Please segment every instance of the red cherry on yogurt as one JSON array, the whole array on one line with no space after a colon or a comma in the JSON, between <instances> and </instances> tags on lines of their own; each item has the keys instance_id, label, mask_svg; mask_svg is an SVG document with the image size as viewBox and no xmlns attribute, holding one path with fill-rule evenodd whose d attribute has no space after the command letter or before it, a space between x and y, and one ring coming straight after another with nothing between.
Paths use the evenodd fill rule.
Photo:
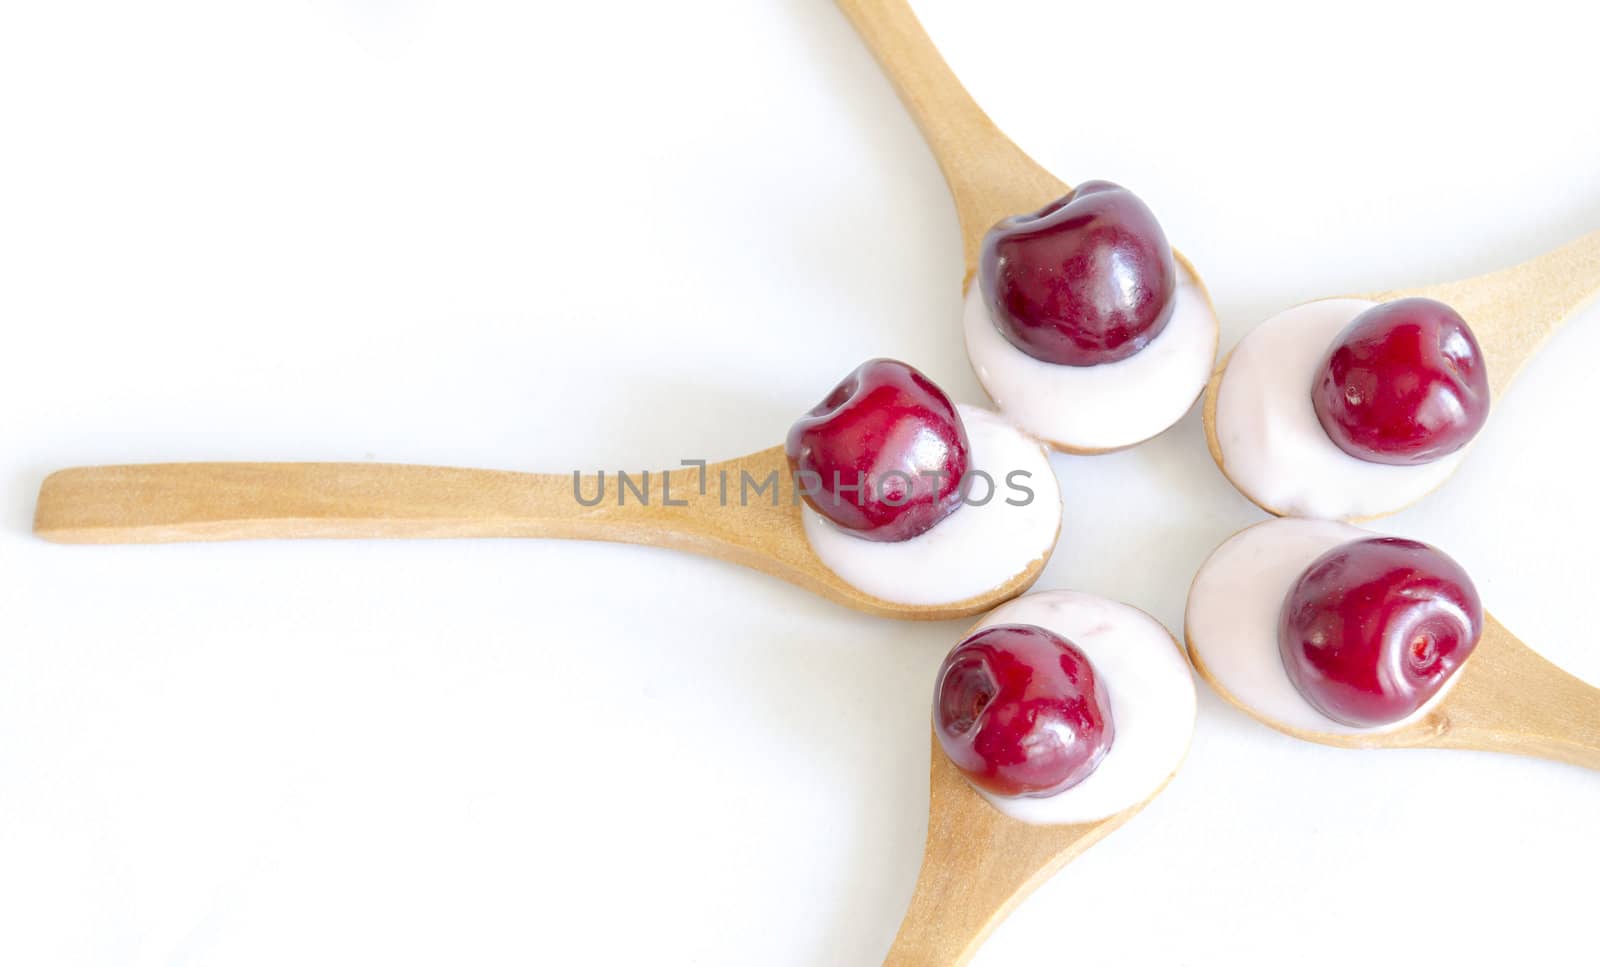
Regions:
<instances>
[{"instance_id":1,"label":"red cherry on yogurt","mask_svg":"<svg viewBox=\"0 0 1600 967\"><path fill-rule=\"evenodd\" d=\"M983 628L957 645L945 659L938 676L933 709L935 731L942 749L973 784L993 794L1008 797L1054 795L1080 783L1099 765L1114 739L1113 720L1103 683L1083 652L1063 637L1035 625L1009 624Z\"/></svg>"},{"instance_id":2,"label":"red cherry on yogurt","mask_svg":"<svg viewBox=\"0 0 1600 967\"><path fill-rule=\"evenodd\" d=\"M1033 214L1015 216L1001 221L985 235L980 254L979 282L984 300L999 331L1020 351L1046 362L1074 366L1090 366L1125 359L1142 349L1162 331L1172 316L1178 269L1163 230L1148 207L1134 194L1112 182L1090 181Z\"/></svg>"},{"instance_id":3,"label":"red cherry on yogurt","mask_svg":"<svg viewBox=\"0 0 1600 967\"><path fill-rule=\"evenodd\" d=\"M860 537L875 541L903 541L924 533L959 507L962 497L960 486L969 466L969 443L961 418L946 394L923 374L901 361L875 358L860 365L789 429L785 453L803 498L818 513Z\"/></svg>"},{"instance_id":4,"label":"red cherry on yogurt","mask_svg":"<svg viewBox=\"0 0 1600 967\"><path fill-rule=\"evenodd\" d=\"M1295 687L1308 702L1330 718L1351 726L1372 727L1396 722L1414 713L1439 691L1475 648L1483 627L1483 610L1475 587L1463 569L1444 553L1424 543L1380 536L1340 545L1316 559L1291 587L1280 612L1279 645L1284 668Z\"/></svg>"},{"instance_id":5,"label":"red cherry on yogurt","mask_svg":"<svg viewBox=\"0 0 1600 967\"><path fill-rule=\"evenodd\" d=\"M1491 407L1486 365L1474 335L1462 317L1445 304L1427 298L1407 298L1380 304L1360 314L1339 334L1319 370L1311 397L1320 423L1337 447L1360 460L1393 465L1415 465L1435 460L1463 448L1484 425Z\"/></svg>"}]
</instances>

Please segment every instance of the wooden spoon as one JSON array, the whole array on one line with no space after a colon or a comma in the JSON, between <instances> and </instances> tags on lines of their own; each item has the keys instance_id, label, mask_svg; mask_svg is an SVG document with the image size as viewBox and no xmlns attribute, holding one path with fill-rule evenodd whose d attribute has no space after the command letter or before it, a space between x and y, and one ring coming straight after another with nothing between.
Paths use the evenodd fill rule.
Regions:
<instances>
[{"instance_id":1,"label":"wooden spoon","mask_svg":"<svg viewBox=\"0 0 1600 967\"><path fill-rule=\"evenodd\" d=\"M1023 592L1038 578L1048 552L999 587L966 600L934 605L901 604L863 593L819 561L804 532L799 508L782 446L744 457L706 466L645 475L639 495L606 478L385 464L282 463L193 463L74 468L51 474L41 486L34 526L36 535L60 543L103 544L291 538L555 538L625 542L686 550L733 562L783 579L859 611L900 619L943 620L980 613ZM603 485L606 499L585 507L576 494L590 501ZM751 480L748 499L740 500L741 480ZM755 490L775 474L772 489Z\"/></svg>"},{"instance_id":2,"label":"wooden spoon","mask_svg":"<svg viewBox=\"0 0 1600 967\"><path fill-rule=\"evenodd\" d=\"M1004 218L1034 211L1070 192L1070 187L1049 173L999 130L963 87L938 52L905 0L836 0L840 7L889 77L940 166L957 209L963 245L964 267L961 292L965 293L976 273L982 241L988 230ZM1085 448L1049 441L1054 449L1077 454L1105 453L1135 445L1139 440L1117 447ZM1173 256L1204 293L1206 288L1194 266L1176 249Z\"/></svg>"},{"instance_id":3,"label":"wooden spoon","mask_svg":"<svg viewBox=\"0 0 1600 967\"><path fill-rule=\"evenodd\" d=\"M1389 730L1353 731L1321 731L1279 721L1272 714L1247 703L1230 690L1208 666L1187 619L1185 631L1188 657L1195 670L1223 699L1269 727L1304 740L1345 748L1446 748L1501 752L1548 759L1600 770L1600 691L1557 667L1524 644L1491 615L1485 614L1481 639L1442 698L1414 721ZM1261 657L1276 661L1276 653Z\"/></svg>"},{"instance_id":4,"label":"wooden spoon","mask_svg":"<svg viewBox=\"0 0 1600 967\"><path fill-rule=\"evenodd\" d=\"M1137 814L1167 786L1176 771L1166 776L1145 800L1097 822L1040 826L1005 815L976 792L943 751L935 734L932 741L929 818L923 861L910 905L885 962L886 967L957 967L968 962L991 932L1025 899L1059 869ZM981 621L965 633L969 635L989 621Z\"/></svg>"},{"instance_id":5,"label":"wooden spoon","mask_svg":"<svg viewBox=\"0 0 1600 967\"><path fill-rule=\"evenodd\" d=\"M1508 269L1459 281L1359 296L1375 303L1416 296L1431 298L1453 307L1471 326L1485 358L1492 402L1498 402L1523 366L1565 321L1600 293L1600 232L1594 232L1544 255ZM1205 391L1203 422L1211 456L1226 477L1229 473L1218 437L1216 414L1220 385L1232 355L1231 351L1218 365ZM1261 502L1229 477L1242 494L1270 513L1282 516L1284 512ZM1352 519L1368 521L1381 514Z\"/></svg>"}]
</instances>

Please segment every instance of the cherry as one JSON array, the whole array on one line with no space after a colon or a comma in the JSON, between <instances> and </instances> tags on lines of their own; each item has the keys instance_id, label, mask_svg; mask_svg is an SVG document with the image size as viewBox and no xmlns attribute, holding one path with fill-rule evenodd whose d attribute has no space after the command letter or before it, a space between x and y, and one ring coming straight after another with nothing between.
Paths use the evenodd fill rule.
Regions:
<instances>
[{"instance_id":1,"label":"cherry","mask_svg":"<svg viewBox=\"0 0 1600 967\"><path fill-rule=\"evenodd\" d=\"M1346 725L1369 727L1393 723L1413 713L1431 698L1472 652L1482 631L1483 611L1476 589L1465 571L1444 553L1428 545L1400 538L1378 537L1339 545L1313 562L1292 586L1281 609L1278 639L1284 667L1296 689L1323 714Z\"/></svg>"},{"instance_id":2,"label":"cherry","mask_svg":"<svg viewBox=\"0 0 1600 967\"><path fill-rule=\"evenodd\" d=\"M1073 643L1043 628L1023 623L985 627L957 645L941 665L934 700L934 727L942 749L971 782L994 795L1045 797L1077 785L1097 768L1113 741L1114 727L1103 683L1086 657Z\"/></svg>"},{"instance_id":3,"label":"cherry","mask_svg":"<svg viewBox=\"0 0 1600 967\"><path fill-rule=\"evenodd\" d=\"M873 541L904 541L925 532L955 510L962 500L961 483L968 469L969 445L964 425L947 395L923 374L901 361L877 358L861 364L789 430L785 450L799 490L812 508L839 526Z\"/></svg>"},{"instance_id":4,"label":"cherry","mask_svg":"<svg viewBox=\"0 0 1600 967\"><path fill-rule=\"evenodd\" d=\"M1172 316L1178 269L1163 230L1147 206L1131 192L1110 182L1090 181L1033 214L1005 218L985 235L980 256L979 280L984 298L999 331L1019 350L1043 361L1073 366L1089 366L1121 360L1141 350L1163 330Z\"/></svg>"},{"instance_id":5,"label":"cherry","mask_svg":"<svg viewBox=\"0 0 1600 967\"><path fill-rule=\"evenodd\" d=\"M1323 362L1312 390L1312 401L1322 427L1339 448L1358 459L1384 464L1411 465L1430 462L1460 449L1481 429L1487 419L1490 403L1486 366L1475 336L1461 316L1445 304L1427 298L1407 298L1380 304L1360 314L1340 333Z\"/></svg>"}]
</instances>

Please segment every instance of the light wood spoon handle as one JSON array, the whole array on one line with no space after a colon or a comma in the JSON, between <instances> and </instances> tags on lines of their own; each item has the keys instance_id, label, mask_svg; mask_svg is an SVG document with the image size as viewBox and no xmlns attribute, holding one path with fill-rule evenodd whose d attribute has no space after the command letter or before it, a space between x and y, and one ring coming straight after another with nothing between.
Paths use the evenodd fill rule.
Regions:
<instances>
[{"instance_id":1,"label":"light wood spoon handle","mask_svg":"<svg viewBox=\"0 0 1600 967\"><path fill-rule=\"evenodd\" d=\"M52 474L41 487L34 526L38 536L63 543L148 543L286 538L564 538L634 542L703 551L727 551L749 543L750 534L728 524L773 508L740 504L736 493L727 506L718 506L715 473L725 466L745 470L760 479L777 470L781 481L788 472L780 447L708 469L710 488L702 496L698 469L630 476L635 489L622 488L614 474L603 477L603 499L591 506L602 484L598 478L405 465L348 463L187 463L73 468Z\"/></svg>"},{"instance_id":2,"label":"light wood spoon handle","mask_svg":"<svg viewBox=\"0 0 1600 967\"><path fill-rule=\"evenodd\" d=\"M1415 727L1405 730L1407 744L1504 752L1539 757L1600 770L1600 691L1557 667L1529 648L1492 616L1486 615L1484 630L1476 651L1461 670L1461 678L1437 708Z\"/></svg>"},{"instance_id":3,"label":"light wood spoon handle","mask_svg":"<svg viewBox=\"0 0 1600 967\"><path fill-rule=\"evenodd\" d=\"M1425 296L1451 305L1466 319L1483 349L1492 396L1498 400L1526 362L1560 326L1600 292L1600 230L1529 261L1494 273L1458 281L1376 294L1368 297L1378 302L1409 296Z\"/></svg>"},{"instance_id":4,"label":"light wood spoon handle","mask_svg":"<svg viewBox=\"0 0 1600 967\"><path fill-rule=\"evenodd\" d=\"M930 815L924 859L910 905L885 962L886 967L957 967L968 962L986 938L1024 899L1062 867L1136 814L1143 804L1100 822L1076 825L1032 826L1004 816L973 790L933 739L930 791Z\"/></svg>"},{"instance_id":5,"label":"light wood spoon handle","mask_svg":"<svg viewBox=\"0 0 1600 967\"><path fill-rule=\"evenodd\" d=\"M976 270L979 248L986 231L1001 219L1034 210L1070 190L1005 136L970 96L938 52L905 0L836 0L890 79L940 166L956 205L962 233L966 271L963 289Z\"/></svg>"}]
</instances>

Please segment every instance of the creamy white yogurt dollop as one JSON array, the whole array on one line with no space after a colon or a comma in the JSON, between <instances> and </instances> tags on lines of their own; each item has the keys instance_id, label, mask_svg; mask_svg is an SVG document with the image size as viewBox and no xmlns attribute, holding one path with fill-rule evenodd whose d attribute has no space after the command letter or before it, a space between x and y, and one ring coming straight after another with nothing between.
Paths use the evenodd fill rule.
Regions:
<instances>
[{"instance_id":1,"label":"creamy white yogurt dollop","mask_svg":"<svg viewBox=\"0 0 1600 967\"><path fill-rule=\"evenodd\" d=\"M1278 642L1279 619L1284 600L1294 584L1316 558L1342 544L1377 536L1372 532L1338 521L1283 518L1252 526L1226 541L1205 561L1191 586L1184 629L1195 662L1224 696L1270 724L1301 732L1346 735L1376 733L1400 728L1426 715L1448 692L1458 676L1452 676L1429 701L1407 718L1383 726L1366 728L1342 724L1322 714L1297 691L1284 668Z\"/></svg>"},{"instance_id":2,"label":"creamy white yogurt dollop","mask_svg":"<svg viewBox=\"0 0 1600 967\"><path fill-rule=\"evenodd\" d=\"M1218 389L1214 426L1225 474L1247 497L1272 512L1292 516L1355 520L1384 515L1409 505L1443 484L1466 454L1468 447L1430 463L1412 466L1388 465L1361 460L1342 451L1321 427L1312 402L1312 389L1322 362L1337 336L1357 315L1377 304L1363 299L1327 299L1306 303L1279 313L1246 335L1233 351Z\"/></svg>"},{"instance_id":3,"label":"creamy white yogurt dollop","mask_svg":"<svg viewBox=\"0 0 1600 967\"><path fill-rule=\"evenodd\" d=\"M1046 825L1096 822L1148 800L1176 772L1187 752L1194 729L1196 698L1190 667L1166 628L1146 613L1128 605L1086 593L1052 590L1024 595L991 612L973 631L999 624L1032 624L1063 636L1082 651L1104 683L1114 729L1113 741L1099 765L1079 784L1049 797L999 797L973 787L1002 813L1028 823Z\"/></svg>"},{"instance_id":4,"label":"creamy white yogurt dollop","mask_svg":"<svg viewBox=\"0 0 1600 967\"><path fill-rule=\"evenodd\" d=\"M871 542L842 529L807 506L802 507L803 526L808 540L823 565L857 588L883 600L910 605L938 605L966 600L999 588L1053 550L1060 527L1062 506L1058 482L1041 443L993 412L959 403L956 407L968 434L970 470L981 471L987 478L969 474L968 501L920 536L899 542Z\"/></svg>"},{"instance_id":5,"label":"creamy white yogurt dollop","mask_svg":"<svg viewBox=\"0 0 1600 967\"><path fill-rule=\"evenodd\" d=\"M1202 286L1180 261L1173 314L1163 331L1138 353L1117 362L1085 367L1059 365L1040 360L1016 348L997 330L976 280L969 286L964 311L964 330L969 356L979 381L1001 412L1027 431L1056 446L1072 450L1097 451L1127 447L1159 434L1183 417L1206 386L1214 367L1218 340L1218 322Z\"/></svg>"}]
</instances>

